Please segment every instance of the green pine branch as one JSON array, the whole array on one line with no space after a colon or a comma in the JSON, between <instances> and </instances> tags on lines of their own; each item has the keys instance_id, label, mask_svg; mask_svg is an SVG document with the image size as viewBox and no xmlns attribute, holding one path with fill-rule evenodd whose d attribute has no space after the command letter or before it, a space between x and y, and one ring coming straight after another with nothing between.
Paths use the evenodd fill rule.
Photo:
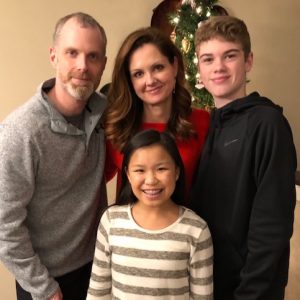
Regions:
<instances>
[{"instance_id":1,"label":"green pine branch","mask_svg":"<svg viewBox=\"0 0 300 300\"><path fill-rule=\"evenodd\" d=\"M194 36L200 22L206 20L209 16L215 14L213 7L219 2L216 0L212 1L206 0L194 0L193 2L189 1L185 2L181 5L176 13L169 16L170 23L175 27L175 35L176 33L175 43L182 52L185 64L188 88L192 95L193 99L193 105L202 108L204 108L209 110L214 107L213 99L210 93L204 88L200 89L196 87L198 80L197 76L198 70L197 65L195 62L195 53ZM177 22L175 21L177 17Z\"/></svg>"}]
</instances>

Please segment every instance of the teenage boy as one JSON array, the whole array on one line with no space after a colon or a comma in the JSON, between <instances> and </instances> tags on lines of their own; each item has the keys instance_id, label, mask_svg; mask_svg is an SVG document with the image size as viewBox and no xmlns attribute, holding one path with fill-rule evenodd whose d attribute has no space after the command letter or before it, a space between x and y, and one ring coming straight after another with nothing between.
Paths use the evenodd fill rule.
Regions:
<instances>
[{"instance_id":1,"label":"teenage boy","mask_svg":"<svg viewBox=\"0 0 300 300\"><path fill-rule=\"evenodd\" d=\"M291 129L279 106L256 92L246 95L246 74L251 70L253 58L248 30L243 21L230 16L212 17L201 24L196 33L195 42L200 76L206 89L212 94L216 108L212 111L210 129L199 166L197 176L192 193L192 208L206 220L212 233L214 245L214 283L216 300L275 300L284 299L284 292L288 277L290 239L293 231L295 199L295 180L296 158Z\"/></svg>"}]
</instances>

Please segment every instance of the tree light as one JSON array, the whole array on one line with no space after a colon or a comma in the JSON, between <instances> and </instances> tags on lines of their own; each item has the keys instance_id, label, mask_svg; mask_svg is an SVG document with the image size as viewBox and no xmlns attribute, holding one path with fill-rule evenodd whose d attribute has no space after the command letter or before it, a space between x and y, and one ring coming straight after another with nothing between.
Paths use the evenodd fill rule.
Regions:
<instances>
[{"instance_id":1,"label":"tree light","mask_svg":"<svg viewBox=\"0 0 300 300\"><path fill-rule=\"evenodd\" d=\"M199 15L202 11L202 7L200 6L196 8L197 15L198 13Z\"/></svg>"},{"instance_id":2,"label":"tree light","mask_svg":"<svg viewBox=\"0 0 300 300\"><path fill-rule=\"evenodd\" d=\"M179 17L175 17L173 20L174 23L177 24L179 23Z\"/></svg>"}]
</instances>

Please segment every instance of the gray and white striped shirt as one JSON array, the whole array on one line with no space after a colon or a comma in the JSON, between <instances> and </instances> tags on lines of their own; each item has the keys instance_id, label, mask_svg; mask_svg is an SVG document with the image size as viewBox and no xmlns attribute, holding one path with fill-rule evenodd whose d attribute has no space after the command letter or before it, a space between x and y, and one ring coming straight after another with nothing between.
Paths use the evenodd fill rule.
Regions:
<instances>
[{"instance_id":1,"label":"gray and white striped shirt","mask_svg":"<svg viewBox=\"0 0 300 300\"><path fill-rule=\"evenodd\" d=\"M183 299L213 299L213 247L209 229L206 223L192 211L184 207L180 207L182 212L177 220L169 226L160 230L149 230L142 228L136 224L131 214L131 206L113 206L107 209L103 215L99 226L91 279L87 299L109 299L134 300L155 299L160 300Z\"/></svg>"}]
</instances>

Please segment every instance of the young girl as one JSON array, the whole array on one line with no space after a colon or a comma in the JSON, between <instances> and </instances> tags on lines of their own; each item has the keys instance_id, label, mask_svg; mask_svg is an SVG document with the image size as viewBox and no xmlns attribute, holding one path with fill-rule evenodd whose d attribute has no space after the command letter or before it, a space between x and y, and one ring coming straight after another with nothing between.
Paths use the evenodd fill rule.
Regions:
<instances>
[{"instance_id":1,"label":"young girl","mask_svg":"<svg viewBox=\"0 0 300 300\"><path fill-rule=\"evenodd\" d=\"M160 133L154 130L147 130L139 133L132 138L125 148L122 169L122 184L117 197L117 203L106 210L101 219L98 232L95 254L87 299L120 299L124 300L163 299L213 299L213 250L210 232L205 222L192 211L180 205L184 198L184 169L182 161L174 140L166 133Z\"/></svg>"}]
</instances>

